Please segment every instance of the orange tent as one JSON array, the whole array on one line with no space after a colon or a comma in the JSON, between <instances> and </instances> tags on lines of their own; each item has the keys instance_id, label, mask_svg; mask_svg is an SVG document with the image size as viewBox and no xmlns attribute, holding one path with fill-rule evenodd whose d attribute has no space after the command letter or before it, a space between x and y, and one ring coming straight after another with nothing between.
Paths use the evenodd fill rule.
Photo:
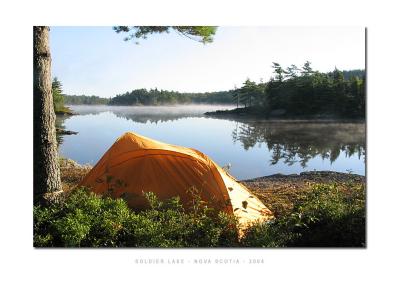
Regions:
<instances>
[{"instance_id":1,"label":"orange tent","mask_svg":"<svg viewBox=\"0 0 400 285\"><path fill-rule=\"evenodd\" d=\"M185 207L192 201L192 197L188 190L194 188L198 190L202 200L207 201L209 205L233 214L238 217L239 223L243 225L258 221L266 221L273 217L271 212L265 207L263 203L250 193L246 187L239 183L230 175L204 154L194 149L166 144L129 132L119 138L103 156L100 160L86 176L79 186L87 186L94 192L100 194L106 193L112 188L111 195L124 198L130 207L137 209L142 209L146 207L146 201L142 192L154 192L160 200L178 196Z\"/></svg>"}]
</instances>

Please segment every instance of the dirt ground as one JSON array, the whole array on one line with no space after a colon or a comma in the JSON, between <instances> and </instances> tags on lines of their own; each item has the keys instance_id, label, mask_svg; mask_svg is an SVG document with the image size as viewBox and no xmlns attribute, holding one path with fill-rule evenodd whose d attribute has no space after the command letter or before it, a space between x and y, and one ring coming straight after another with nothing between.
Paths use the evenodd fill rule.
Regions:
<instances>
[{"instance_id":1,"label":"dirt ground","mask_svg":"<svg viewBox=\"0 0 400 285\"><path fill-rule=\"evenodd\" d=\"M295 203L300 200L306 194L312 190L312 185L323 183L330 184L334 183L343 191L349 190L351 184L365 184L365 177L360 175L343 173L328 171L312 171L310 172L303 172L299 174L286 175L278 174L241 181L249 189L277 216L291 212Z\"/></svg>"},{"instance_id":2,"label":"dirt ground","mask_svg":"<svg viewBox=\"0 0 400 285\"><path fill-rule=\"evenodd\" d=\"M60 166L62 185L63 191L69 191L77 186L84 176L89 172L92 167L89 165L81 165L72 160L63 158L60 158Z\"/></svg>"}]
</instances>

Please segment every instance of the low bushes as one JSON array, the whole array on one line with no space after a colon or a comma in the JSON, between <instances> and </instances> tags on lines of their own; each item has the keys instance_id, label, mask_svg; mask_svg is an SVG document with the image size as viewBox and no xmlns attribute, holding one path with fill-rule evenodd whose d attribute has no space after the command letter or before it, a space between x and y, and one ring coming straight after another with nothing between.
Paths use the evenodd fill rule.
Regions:
<instances>
[{"instance_id":1,"label":"low bushes","mask_svg":"<svg viewBox=\"0 0 400 285\"><path fill-rule=\"evenodd\" d=\"M363 184L350 185L347 191L340 190L336 185L319 184L314 186L311 192L295 205L293 212L277 219L271 223L257 225L248 229L245 237L242 241L243 246L258 247L365 247L365 221L366 217L365 206L365 190Z\"/></svg>"},{"instance_id":2,"label":"low bushes","mask_svg":"<svg viewBox=\"0 0 400 285\"><path fill-rule=\"evenodd\" d=\"M193 209L185 212L178 198L173 198L166 201L159 201L152 192L145 194L151 208L137 213L130 210L124 200L98 196L82 188L71 192L64 201L47 206L34 206L34 247L41 247L212 247L235 246L237 242L236 221L225 213L217 212L201 202L198 196L194 195Z\"/></svg>"},{"instance_id":3,"label":"low bushes","mask_svg":"<svg viewBox=\"0 0 400 285\"><path fill-rule=\"evenodd\" d=\"M113 199L109 197L100 197L84 189L78 189L72 192L61 202L45 206L39 205L34 207L34 247L41 247L231 247L327 247L331 246L340 247L365 247L365 193L363 185L352 185L349 192L340 190L334 185L321 184L313 187L313 191L295 206L293 212L268 223L255 225L246 230L243 236L239 241L237 231L237 222L233 217L208 207L200 200L199 196L193 193L193 209L184 210L178 198L173 198L166 201L159 201L153 193L146 193L146 197L150 205L150 209L139 212L132 211L122 199Z\"/></svg>"}]
</instances>

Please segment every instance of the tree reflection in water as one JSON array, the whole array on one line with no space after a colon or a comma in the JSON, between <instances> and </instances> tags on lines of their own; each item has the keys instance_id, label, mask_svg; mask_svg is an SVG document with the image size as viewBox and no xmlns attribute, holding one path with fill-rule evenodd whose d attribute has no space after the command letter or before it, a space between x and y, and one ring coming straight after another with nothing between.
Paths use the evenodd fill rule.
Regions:
<instances>
[{"instance_id":1,"label":"tree reflection in water","mask_svg":"<svg viewBox=\"0 0 400 285\"><path fill-rule=\"evenodd\" d=\"M102 105L94 106L76 105L71 108L79 115L95 115L106 112L110 112L119 118L121 118L144 124L149 122L152 123L159 123L176 120L184 118L200 117L204 117L204 113L219 110L224 110L231 109L235 106L227 105L209 105L205 104L201 105L189 105L163 106L104 106Z\"/></svg>"},{"instance_id":2,"label":"tree reflection in water","mask_svg":"<svg viewBox=\"0 0 400 285\"><path fill-rule=\"evenodd\" d=\"M240 142L243 148L247 150L257 145L262 146L264 142L271 155L270 165L275 165L280 161L289 166L298 163L305 169L311 159L319 157L332 163L343 153L347 157L357 156L359 160L365 160L365 122L344 122L288 121L251 120L212 118L218 120L230 120L235 122L232 137L233 142ZM193 117L204 117L204 112L224 108L224 106L203 106L155 107L120 107L98 106L92 107L81 106L73 108L78 115L96 115L105 112L110 112L119 118L141 123L159 123ZM63 127L65 117L58 117L58 126ZM63 143L61 135L59 143Z\"/></svg>"},{"instance_id":3,"label":"tree reflection in water","mask_svg":"<svg viewBox=\"0 0 400 285\"><path fill-rule=\"evenodd\" d=\"M268 150L272 152L271 166L281 161L290 166L298 162L304 169L311 158L319 156L323 159L329 159L331 163L335 161L343 151L347 158L355 155L365 160L365 125L364 123L310 122L281 122L264 121L262 122L237 122L236 127L232 133L233 142L241 142L243 148L247 150L258 144L266 143Z\"/></svg>"}]
</instances>

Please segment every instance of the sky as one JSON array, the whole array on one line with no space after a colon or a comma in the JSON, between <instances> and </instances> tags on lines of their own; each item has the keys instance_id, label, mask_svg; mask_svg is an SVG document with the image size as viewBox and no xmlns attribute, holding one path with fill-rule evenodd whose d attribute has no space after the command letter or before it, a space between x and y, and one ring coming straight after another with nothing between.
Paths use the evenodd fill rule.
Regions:
<instances>
[{"instance_id":1,"label":"sky","mask_svg":"<svg viewBox=\"0 0 400 285\"><path fill-rule=\"evenodd\" d=\"M313 69L323 72L330 71L336 67L342 70L365 68L365 36L363 27L219 27L214 38L214 42L206 45L189 39L174 32L168 34L150 35L146 40L140 40L138 45L131 41L123 41L124 35L115 33L111 27L51 27L50 38L52 61L52 75L62 81L64 93L72 95L94 95L107 98L139 88L154 88L184 92L207 92L227 90L240 87L247 78L257 82L261 80L268 81L272 74L271 62L278 62L284 67L294 64L300 67L308 60L312 63Z\"/></svg>"}]
</instances>

